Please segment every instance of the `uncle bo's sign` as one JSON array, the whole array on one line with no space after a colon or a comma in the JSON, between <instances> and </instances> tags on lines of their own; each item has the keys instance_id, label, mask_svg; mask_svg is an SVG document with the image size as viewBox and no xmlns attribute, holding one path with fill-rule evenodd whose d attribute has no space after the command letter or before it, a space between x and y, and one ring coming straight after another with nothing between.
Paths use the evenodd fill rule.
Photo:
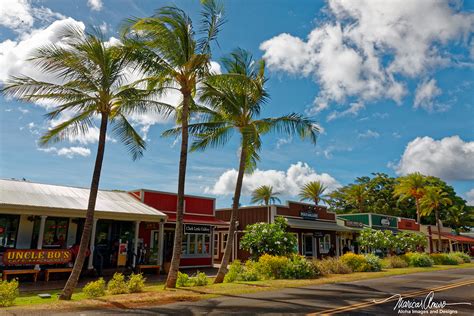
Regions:
<instances>
[{"instance_id":1,"label":"uncle bo's sign","mask_svg":"<svg viewBox=\"0 0 474 316\"><path fill-rule=\"evenodd\" d=\"M64 264L70 262L72 259L72 254L70 250L64 249L8 249L3 256L3 265L22 265L45 264Z\"/></svg>"}]
</instances>

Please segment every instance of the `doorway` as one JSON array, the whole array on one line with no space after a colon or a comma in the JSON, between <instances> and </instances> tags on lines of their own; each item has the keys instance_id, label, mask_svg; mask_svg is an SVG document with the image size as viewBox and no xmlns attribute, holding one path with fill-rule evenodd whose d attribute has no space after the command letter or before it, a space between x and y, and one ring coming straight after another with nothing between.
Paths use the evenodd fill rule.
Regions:
<instances>
[{"instance_id":1,"label":"doorway","mask_svg":"<svg viewBox=\"0 0 474 316\"><path fill-rule=\"evenodd\" d=\"M302 254L307 257L313 257L314 255L314 239L312 234L303 234L302 243Z\"/></svg>"}]
</instances>

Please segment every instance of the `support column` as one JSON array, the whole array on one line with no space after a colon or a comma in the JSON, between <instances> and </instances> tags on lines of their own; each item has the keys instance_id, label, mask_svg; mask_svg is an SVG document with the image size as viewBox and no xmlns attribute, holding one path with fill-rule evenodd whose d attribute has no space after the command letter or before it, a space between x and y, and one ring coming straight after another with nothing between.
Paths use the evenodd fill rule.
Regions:
<instances>
[{"instance_id":1,"label":"support column","mask_svg":"<svg viewBox=\"0 0 474 316\"><path fill-rule=\"evenodd\" d=\"M137 262L138 250L138 243L139 231L140 221L135 221L135 228L134 237L133 254L134 252L133 259L132 263L133 262L132 266L135 267Z\"/></svg>"},{"instance_id":2,"label":"support column","mask_svg":"<svg viewBox=\"0 0 474 316\"><path fill-rule=\"evenodd\" d=\"M96 218L93 219L93 223L92 230L90 240L90 254L88 260L88 270L92 270L94 269L93 264L93 257L95 245L96 233L96 228L98 219Z\"/></svg>"},{"instance_id":3,"label":"support column","mask_svg":"<svg viewBox=\"0 0 474 316\"><path fill-rule=\"evenodd\" d=\"M159 224L159 228L158 249L158 263L163 269L163 265L164 245L164 222L160 222Z\"/></svg>"},{"instance_id":4,"label":"support column","mask_svg":"<svg viewBox=\"0 0 474 316\"><path fill-rule=\"evenodd\" d=\"M39 231L37 245L37 249L42 249L43 241L44 236L45 224L47 217L46 215L42 215L41 218ZM37 264L36 264L34 269L36 270L40 270L40 266Z\"/></svg>"},{"instance_id":5,"label":"support column","mask_svg":"<svg viewBox=\"0 0 474 316\"><path fill-rule=\"evenodd\" d=\"M340 241L341 237L336 233L336 257L337 259L340 255Z\"/></svg>"},{"instance_id":6,"label":"support column","mask_svg":"<svg viewBox=\"0 0 474 316\"><path fill-rule=\"evenodd\" d=\"M448 239L449 245L449 251L452 252L453 252L453 247L451 239Z\"/></svg>"}]
</instances>

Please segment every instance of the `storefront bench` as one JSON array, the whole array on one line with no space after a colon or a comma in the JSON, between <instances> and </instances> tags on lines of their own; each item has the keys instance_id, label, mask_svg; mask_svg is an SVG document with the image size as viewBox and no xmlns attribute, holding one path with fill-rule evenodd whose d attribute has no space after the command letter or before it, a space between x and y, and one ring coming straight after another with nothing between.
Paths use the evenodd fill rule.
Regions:
<instances>
[{"instance_id":1,"label":"storefront bench","mask_svg":"<svg viewBox=\"0 0 474 316\"><path fill-rule=\"evenodd\" d=\"M48 282L50 274L55 273L68 273L72 272L72 268L48 268L50 269L45 269L45 281Z\"/></svg>"},{"instance_id":2,"label":"storefront bench","mask_svg":"<svg viewBox=\"0 0 474 316\"><path fill-rule=\"evenodd\" d=\"M156 269L157 271L158 276L160 273L160 267L161 269L160 265L137 265L137 270L139 274L140 272L141 274L142 270L149 269Z\"/></svg>"},{"instance_id":3,"label":"storefront bench","mask_svg":"<svg viewBox=\"0 0 474 316\"><path fill-rule=\"evenodd\" d=\"M34 281L35 282L37 281L37 277L39 272L39 270L31 269L25 269L23 270L3 270L2 274L2 278L4 281L8 279L8 275L14 275L31 274L33 275Z\"/></svg>"}]
</instances>

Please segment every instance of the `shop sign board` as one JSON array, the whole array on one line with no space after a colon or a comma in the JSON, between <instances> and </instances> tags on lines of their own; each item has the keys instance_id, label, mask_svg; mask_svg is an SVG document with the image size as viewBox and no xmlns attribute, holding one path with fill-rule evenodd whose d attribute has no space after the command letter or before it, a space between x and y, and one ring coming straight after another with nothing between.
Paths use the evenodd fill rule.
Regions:
<instances>
[{"instance_id":1,"label":"shop sign board","mask_svg":"<svg viewBox=\"0 0 474 316\"><path fill-rule=\"evenodd\" d=\"M390 219L388 218L381 218L380 222L382 226L390 226L391 222L390 224Z\"/></svg>"},{"instance_id":2,"label":"shop sign board","mask_svg":"<svg viewBox=\"0 0 474 316\"><path fill-rule=\"evenodd\" d=\"M301 217L306 220L314 220L318 219L318 214L316 208L311 206L309 206L300 211L300 217Z\"/></svg>"},{"instance_id":3,"label":"shop sign board","mask_svg":"<svg viewBox=\"0 0 474 316\"><path fill-rule=\"evenodd\" d=\"M4 252L3 258L3 265L31 265L38 264L42 265L55 264L62 264L69 263L72 259L72 252L67 249L9 249Z\"/></svg>"},{"instance_id":4,"label":"shop sign board","mask_svg":"<svg viewBox=\"0 0 474 316\"><path fill-rule=\"evenodd\" d=\"M324 236L324 234L322 232L318 231L314 232L313 233L313 237L316 238L320 238Z\"/></svg>"},{"instance_id":5,"label":"shop sign board","mask_svg":"<svg viewBox=\"0 0 474 316\"><path fill-rule=\"evenodd\" d=\"M205 225L189 224L185 224L184 227L184 233L187 234L210 234L211 232L211 226L209 225Z\"/></svg>"},{"instance_id":6,"label":"shop sign board","mask_svg":"<svg viewBox=\"0 0 474 316\"><path fill-rule=\"evenodd\" d=\"M345 222L345 226L350 227L359 228L363 228L364 224L360 222L346 220Z\"/></svg>"}]
</instances>

